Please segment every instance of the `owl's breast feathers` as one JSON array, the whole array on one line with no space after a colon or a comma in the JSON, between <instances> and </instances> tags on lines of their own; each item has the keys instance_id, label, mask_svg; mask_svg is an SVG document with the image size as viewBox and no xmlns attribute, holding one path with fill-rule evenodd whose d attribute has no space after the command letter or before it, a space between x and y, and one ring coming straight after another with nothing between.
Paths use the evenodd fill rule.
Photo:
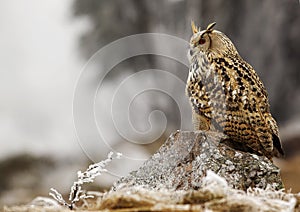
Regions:
<instances>
[{"instance_id":1,"label":"owl's breast feathers","mask_svg":"<svg viewBox=\"0 0 300 212\"><path fill-rule=\"evenodd\" d=\"M273 156L279 156L283 154L278 134L278 127L270 112L270 108L266 91L263 84L256 73L253 68L238 55L223 57L211 57L204 54L199 54L192 58L188 80L186 90L192 106L193 112L193 116L207 122L205 126L210 125L209 129L214 130L222 131L234 142L241 143L245 145L256 154L265 155L270 158ZM202 126L196 123L195 128Z\"/></svg>"}]
</instances>

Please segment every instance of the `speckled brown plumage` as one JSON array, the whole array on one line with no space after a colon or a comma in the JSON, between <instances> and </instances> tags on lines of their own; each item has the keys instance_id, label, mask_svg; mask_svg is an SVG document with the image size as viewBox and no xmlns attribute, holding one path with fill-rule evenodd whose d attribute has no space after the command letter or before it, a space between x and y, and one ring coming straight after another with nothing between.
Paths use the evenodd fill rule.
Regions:
<instances>
[{"instance_id":1,"label":"speckled brown plumage","mask_svg":"<svg viewBox=\"0 0 300 212\"><path fill-rule=\"evenodd\" d=\"M276 122L270 112L270 108L267 93L261 81L253 68L241 58L231 40L223 33L213 29L215 23L209 25L206 30L199 31L192 22L193 35L190 42L189 58L191 63L187 82L186 91L192 105L194 128L196 130L212 130L222 132L228 136L228 142L234 147L260 155L264 155L271 159L273 156L280 157L283 153L278 133L278 128Z\"/></svg>"}]
</instances>

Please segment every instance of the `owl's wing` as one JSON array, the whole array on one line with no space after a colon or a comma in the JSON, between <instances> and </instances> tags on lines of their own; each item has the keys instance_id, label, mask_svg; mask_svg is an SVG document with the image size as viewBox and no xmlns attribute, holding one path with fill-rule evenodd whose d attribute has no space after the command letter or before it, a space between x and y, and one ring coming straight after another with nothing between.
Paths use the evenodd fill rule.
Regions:
<instances>
[{"instance_id":1,"label":"owl's wing","mask_svg":"<svg viewBox=\"0 0 300 212\"><path fill-rule=\"evenodd\" d=\"M270 107L268 99L268 95L266 90L262 82L255 71L252 66L245 62L245 66L248 71L251 75L253 83L249 85L251 85L251 91L253 95L252 99L256 97L257 101L259 102L259 106L256 109L260 115L259 114L260 118L255 122L259 126L254 126L257 130L259 136L262 127L265 131L264 136L261 136L261 142L265 149L271 152L272 156L281 157L284 155L280 141L278 128L277 124L275 120L272 116L270 111Z\"/></svg>"},{"instance_id":2,"label":"owl's wing","mask_svg":"<svg viewBox=\"0 0 300 212\"><path fill-rule=\"evenodd\" d=\"M268 100L268 95L264 86L262 82L259 78L255 71L248 63L244 62L246 71L246 73L249 73L249 77L247 78L250 83L248 83L248 89L247 87L249 98L248 100L249 108L248 120L253 130L254 129L262 147L272 156L276 156L278 157L283 156L283 152L280 141L279 136L278 127L276 122L272 116L270 112L270 106Z\"/></svg>"},{"instance_id":3,"label":"owl's wing","mask_svg":"<svg viewBox=\"0 0 300 212\"><path fill-rule=\"evenodd\" d=\"M225 133L235 138L237 142L241 142L256 152L270 157L280 155L276 153L283 153L278 134L278 128L275 121L272 117L270 113L269 105L266 91L263 84L252 67L240 57L236 57L232 58L226 58L219 64L218 70L222 70L219 75L224 83L224 91L226 95L227 117L225 128Z\"/></svg>"}]
</instances>

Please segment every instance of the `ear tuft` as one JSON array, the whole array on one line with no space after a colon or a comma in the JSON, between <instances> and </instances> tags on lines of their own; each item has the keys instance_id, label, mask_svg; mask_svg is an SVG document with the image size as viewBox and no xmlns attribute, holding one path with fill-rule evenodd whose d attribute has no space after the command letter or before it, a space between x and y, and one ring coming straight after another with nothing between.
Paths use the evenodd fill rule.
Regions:
<instances>
[{"instance_id":1,"label":"ear tuft","mask_svg":"<svg viewBox=\"0 0 300 212\"><path fill-rule=\"evenodd\" d=\"M212 32L212 28L216 25L216 22L212 22L214 23L211 23L207 26L206 31L210 32L211 30Z\"/></svg>"},{"instance_id":2,"label":"ear tuft","mask_svg":"<svg viewBox=\"0 0 300 212\"><path fill-rule=\"evenodd\" d=\"M194 21L191 21L192 32L195 34L198 32L198 29L195 24Z\"/></svg>"}]
</instances>

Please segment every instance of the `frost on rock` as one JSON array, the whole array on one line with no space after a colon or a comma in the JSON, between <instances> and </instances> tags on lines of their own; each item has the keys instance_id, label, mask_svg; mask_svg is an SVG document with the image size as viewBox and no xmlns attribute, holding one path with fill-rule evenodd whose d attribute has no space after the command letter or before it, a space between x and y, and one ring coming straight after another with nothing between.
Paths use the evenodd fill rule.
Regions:
<instances>
[{"instance_id":1,"label":"frost on rock","mask_svg":"<svg viewBox=\"0 0 300 212\"><path fill-rule=\"evenodd\" d=\"M208 170L206 176L201 179L201 187L197 190L179 190L161 189L157 190L135 185L130 187L123 187L116 191L111 191L105 194L98 204L100 210L115 211L129 212L130 211L159 211L163 212L176 211L243 211L252 212L260 211L265 212L274 211L291 212L299 209L299 198L300 194L293 194L284 192L283 189L279 190L276 190L270 186L264 189L258 188L249 188L245 191L232 188L229 186L225 179L213 172Z\"/></svg>"},{"instance_id":2,"label":"frost on rock","mask_svg":"<svg viewBox=\"0 0 300 212\"><path fill-rule=\"evenodd\" d=\"M162 189L177 190L197 190L203 187L202 180L208 173L208 169L225 179L229 187L246 191L250 187L255 187L265 189L267 186L276 190L283 188L279 169L273 163L263 156L259 156L233 149L225 144L220 143L224 135L219 133L199 131L194 132L182 131L178 131L173 133L159 150L136 171L129 174L129 176L122 178L111 189L115 191L126 187L139 186L146 188L158 190Z\"/></svg>"}]
</instances>

